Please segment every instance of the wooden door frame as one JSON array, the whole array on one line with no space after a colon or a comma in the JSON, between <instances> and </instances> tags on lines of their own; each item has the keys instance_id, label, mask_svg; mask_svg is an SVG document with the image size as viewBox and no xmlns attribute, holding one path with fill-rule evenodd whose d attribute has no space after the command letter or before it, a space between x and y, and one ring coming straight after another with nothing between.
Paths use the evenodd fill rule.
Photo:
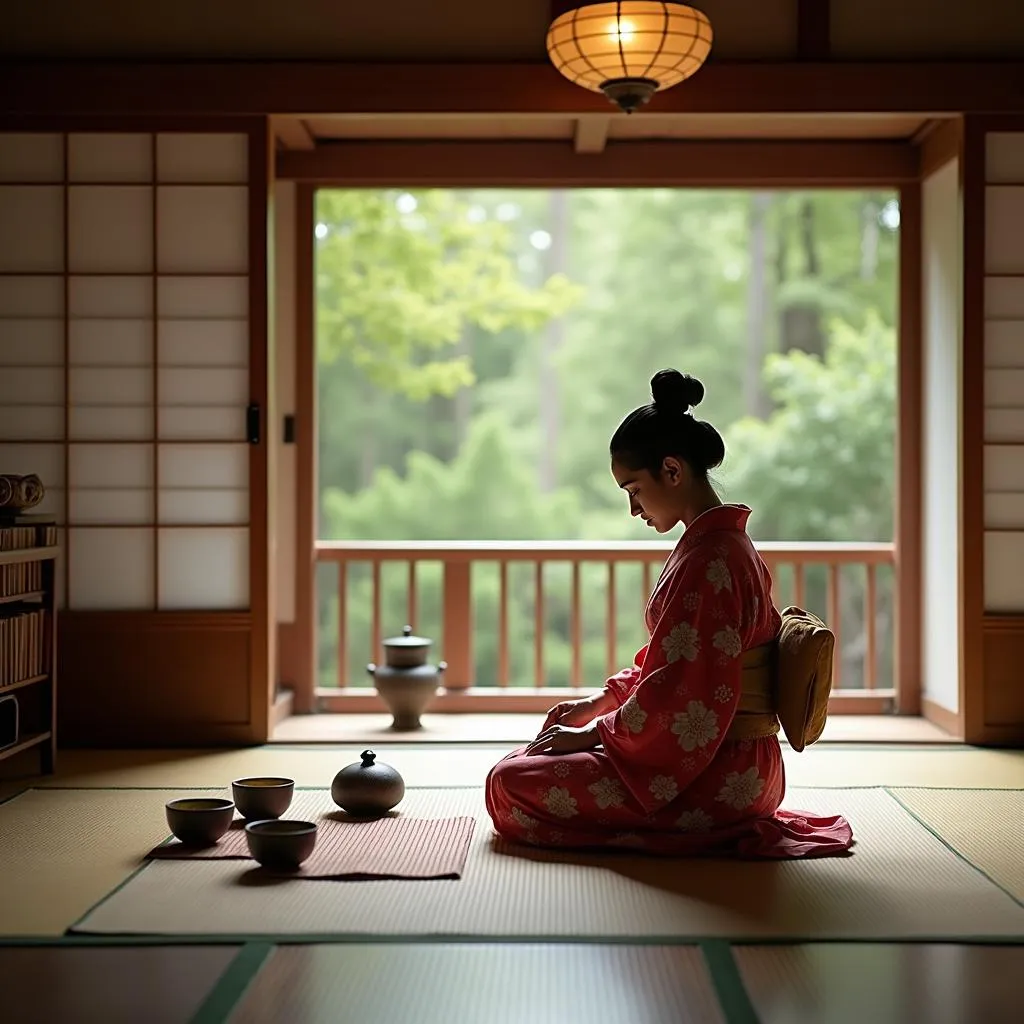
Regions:
<instances>
[{"instance_id":1,"label":"wooden door frame","mask_svg":"<svg viewBox=\"0 0 1024 1024\"><path fill-rule=\"evenodd\" d=\"M249 577L251 630L250 697L250 726L254 742L265 742L270 738L272 714L276 696L276 664L277 660L275 536L276 448L274 431L278 423L276 396L272 381L275 341L271 327L273 312L273 239L274 139L266 116L248 130L249 263L248 268L249 325L249 377L250 405L259 410L259 440L250 443L249 474Z\"/></svg>"},{"instance_id":2,"label":"wooden door frame","mask_svg":"<svg viewBox=\"0 0 1024 1024\"><path fill-rule=\"evenodd\" d=\"M894 533L898 563L896 590L898 714L921 714L920 530L921 526L921 356L920 149L916 144L802 142L688 143L685 148L699 156L681 165L679 143L643 144L645 170L638 171L631 157L606 153L581 159L566 145L499 143L415 143L416 159L410 163L410 144L381 142L344 145L344 158L339 148L278 153L278 179L296 181L295 222L296 254L295 296L297 492L296 613L288 676L295 684L294 709L301 712L317 711L316 541L317 537L314 240L315 193L318 187L458 186L531 187L663 187L812 188L896 188L907 209L901 215L898 340L898 449L896 494L899 511ZM530 149L529 160L512 154Z\"/></svg>"},{"instance_id":3,"label":"wooden door frame","mask_svg":"<svg viewBox=\"0 0 1024 1024\"><path fill-rule=\"evenodd\" d=\"M962 232L962 317L960 402L959 501L958 601L960 640L957 707L956 712L922 697L922 714L955 737L974 744L1018 743L1024 731L1024 722L993 721L993 707L1006 701L1005 694L1018 688L1020 658L1024 655L1024 615L986 613L985 606L985 525L984 502L985 409L985 338L986 134L993 131L1024 132L1024 115L968 115L932 133L922 144L921 169L922 180L953 160L958 160Z\"/></svg>"},{"instance_id":4,"label":"wooden door frame","mask_svg":"<svg viewBox=\"0 0 1024 1024\"><path fill-rule=\"evenodd\" d=\"M293 684L293 709L297 714L317 711L315 692L318 669L316 586L317 494L317 393L315 339L315 233L315 187L299 183L295 190L294 210L295 254L295 389L296 498L295 617L290 629L295 638L289 646L288 680Z\"/></svg>"}]
</instances>

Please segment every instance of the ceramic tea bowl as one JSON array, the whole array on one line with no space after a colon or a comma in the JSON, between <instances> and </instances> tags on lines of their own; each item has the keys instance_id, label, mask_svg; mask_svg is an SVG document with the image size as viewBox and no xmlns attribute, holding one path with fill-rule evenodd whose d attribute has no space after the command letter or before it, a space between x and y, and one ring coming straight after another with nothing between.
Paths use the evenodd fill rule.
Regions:
<instances>
[{"instance_id":1,"label":"ceramic tea bowl","mask_svg":"<svg viewBox=\"0 0 1024 1024\"><path fill-rule=\"evenodd\" d=\"M286 812L293 798L295 784L293 780L279 777L253 777L236 780L232 783L232 792L235 805L239 813L248 821L278 819Z\"/></svg>"},{"instance_id":2,"label":"ceramic tea bowl","mask_svg":"<svg viewBox=\"0 0 1024 1024\"><path fill-rule=\"evenodd\" d=\"M292 870L298 868L313 852L317 837L317 825L313 822L275 819L247 823L245 827L246 836L251 855L259 864L267 868L279 870Z\"/></svg>"},{"instance_id":3,"label":"ceramic tea bowl","mask_svg":"<svg viewBox=\"0 0 1024 1024\"><path fill-rule=\"evenodd\" d=\"M234 817L235 806L230 800L213 798L184 798L171 801L166 805L167 823L173 835L183 843L192 846L208 846L216 844L229 829Z\"/></svg>"}]
</instances>

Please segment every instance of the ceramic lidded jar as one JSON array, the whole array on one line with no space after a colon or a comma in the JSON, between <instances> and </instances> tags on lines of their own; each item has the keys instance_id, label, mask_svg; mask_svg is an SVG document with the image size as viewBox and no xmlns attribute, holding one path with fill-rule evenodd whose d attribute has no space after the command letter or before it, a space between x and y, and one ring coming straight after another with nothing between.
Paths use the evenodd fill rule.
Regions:
<instances>
[{"instance_id":1,"label":"ceramic lidded jar","mask_svg":"<svg viewBox=\"0 0 1024 1024\"><path fill-rule=\"evenodd\" d=\"M411 731L421 728L421 716L436 696L446 666L444 662L434 665L427 661L432 643L430 639L413 635L411 626L406 625L401 636L385 639L382 644L385 656L385 665L368 664L367 670L374 680L375 687L393 715L392 728L399 731Z\"/></svg>"},{"instance_id":2,"label":"ceramic lidded jar","mask_svg":"<svg viewBox=\"0 0 1024 1024\"><path fill-rule=\"evenodd\" d=\"M333 781L331 791L334 802L344 810L357 817L374 817L386 814L404 798L405 784L399 772L389 765L377 762L375 753L371 750L364 750L361 755L361 762L352 764L339 771Z\"/></svg>"}]
</instances>

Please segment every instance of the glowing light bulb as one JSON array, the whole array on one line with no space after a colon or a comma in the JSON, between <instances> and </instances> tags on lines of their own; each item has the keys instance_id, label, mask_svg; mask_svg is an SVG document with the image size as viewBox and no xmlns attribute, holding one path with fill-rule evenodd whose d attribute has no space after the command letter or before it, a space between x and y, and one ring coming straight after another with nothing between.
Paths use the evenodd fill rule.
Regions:
<instances>
[{"instance_id":1,"label":"glowing light bulb","mask_svg":"<svg viewBox=\"0 0 1024 1024\"><path fill-rule=\"evenodd\" d=\"M627 20L621 20L617 19L609 26L609 34L612 40L618 44L624 45L628 45L634 40L635 30L633 23Z\"/></svg>"}]
</instances>

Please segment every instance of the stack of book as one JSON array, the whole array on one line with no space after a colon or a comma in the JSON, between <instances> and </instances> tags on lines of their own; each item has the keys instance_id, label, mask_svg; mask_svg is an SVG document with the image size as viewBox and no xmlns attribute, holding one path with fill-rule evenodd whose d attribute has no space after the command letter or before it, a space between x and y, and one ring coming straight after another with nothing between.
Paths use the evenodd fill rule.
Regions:
<instances>
[{"instance_id":1,"label":"stack of book","mask_svg":"<svg viewBox=\"0 0 1024 1024\"><path fill-rule=\"evenodd\" d=\"M6 515L0 509L0 553L54 546L57 542L57 529L55 519L51 516L30 514ZM38 562L0 564L0 600L28 594L35 595L42 591L42 564Z\"/></svg>"},{"instance_id":2,"label":"stack of book","mask_svg":"<svg viewBox=\"0 0 1024 1024\"><path fill-rule=\"evenodd\" d=\"M44 595L43 561L0 562L0 689L47 675L50 670L46 626L47 612L41 603ZM0 509L0 554L54 546L57 542L56 520L51 516L30 514L6 514Z\"/></svg>"}]
</instances>

